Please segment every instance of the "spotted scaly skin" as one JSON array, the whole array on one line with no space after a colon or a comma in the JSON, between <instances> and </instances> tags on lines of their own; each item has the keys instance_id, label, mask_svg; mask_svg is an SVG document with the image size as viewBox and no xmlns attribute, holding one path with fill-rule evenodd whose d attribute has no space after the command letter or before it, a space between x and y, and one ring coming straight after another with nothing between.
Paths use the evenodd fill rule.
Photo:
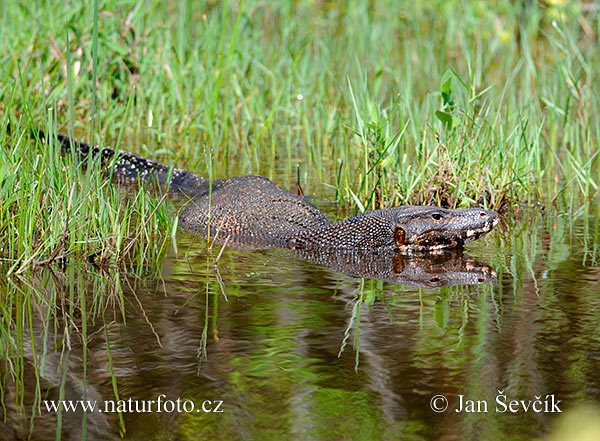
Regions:
<instances>
[{"instance_id":1,"label":"spotted scaly skin","mask_svg":"<svg viewBox=\"0 0 600 441\"><path fill-rule=\"evenodd\" d=\"M211 193L205 191L196 195L180 215L180 225L185 230L204 237L211 237L219 243L227 243L236 247L287 248L286 238L304 231L317 230L327 225L329 221L325 214L302 198L277 186L264 176L253 175L214 181Z\"/></svg>"},{"instance_id":2,"label":"spotted scaly skin","mask_svg":"<svg viewBox=\"0 0 600 441\"><path fill-rule=\"evenodd\" d=\"M497 225L499 218L497 212L476 208L451 210L430 206L402 206L376 210L330 224L315 231L303 231L288 238L292 248L301 249L327 248L348 249L391 249L405 253L426 252L461 246L480 237L490 231Z\"/></svg>"},{"instance_id":3,"label":"spotted scaly skin","mask_svg":"<svg viewBox=\"0 0 600 441\"><path fill-rule=\"evenodd\" d=\"M84 163L91 157L99 156L103 165L112 168L113 176L120 182L152 182L162 186L167 185L171 194L184 196L190 201L180 215L180 226L185 230L197 235L210 238L218 243L239 248L285 248L301 250L322 249L334 250L338 249L399 251L407 254L436 251L445 248L459 247L491 231L500 219L496 212L477 208L451 210L428 206L404 206L377 210L331 223L325 214L301 197L279 187L265 177L256 175L209 181L209 179L181 169L170 169L167 165L126 152L105 147L91 146L63 135L56 135L64 151L74 150ZM36 136L44 137L41 131Z\"/></svg>"},{"instance_id":4,"label":"spotted scaly skin","mask_svg":"<svg viewBox=\"0 0 600 441\"><path fill-rule=\"evenodd\" d=\"M208 189L209 179L192 173L186 170L174 168L171 174L169 174L170 167L162 163L120 150L115 158L116 151L108 147L91 146L85 142L74 140L63 134L57 134L57 138L63 151L67 153L71 151L71 143L75 152L82 162L86 164L90 156L95 159L100 154L101 164L106 167L113 166L113 175L118 182L133 184L140 182L147 182L151 180L161 185L166 185L170 178L170 190L175 193L189 191L197 192L203 189ZM44 140L44 134L41 130L35 135Z\"/></svg>"}]
</instances>

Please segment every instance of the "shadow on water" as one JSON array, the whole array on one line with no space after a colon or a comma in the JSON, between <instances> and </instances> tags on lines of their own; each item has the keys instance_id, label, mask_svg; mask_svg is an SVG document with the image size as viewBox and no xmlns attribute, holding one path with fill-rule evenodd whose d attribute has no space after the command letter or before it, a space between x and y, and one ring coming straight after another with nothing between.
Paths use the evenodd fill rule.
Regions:
<instances>
[{"instance_id":1,"label":"shadow on water","mask_svg":"<svg viewBox=\"0 0 600 441\"><path fill-rule=\"evenodd\" d=\"M600 277L599 222L590 220L572 223L561 217L520 223L470 246L469 254L447 253L429 258L419 257L295 253L282 250L226 250L215 269L217 251L210 252L195 238L182 235L179 242L180 257L167 258L160 276L153 273L126 274L89 267L68 267L64 272L38 271L29 278L0 282L0 365L3 412L0 430L6 440L61 438L65 440L152 439L529 439L548 434L558 414L549 412L496 412L498 390L510 400L532 400L554 394L562 411L586 403L600 403L600 327ZM50 399L95 401L101 409L110 399L118 412L90 412L47 409ZM431 409L431 399L442 394L449 402L448 411L437 413ZM480 412L461 411L461 396L479 406ZM178 404L194 411L175 412ZM162 393L163 408L156 411Z\"/></svg>"}]
</instances>

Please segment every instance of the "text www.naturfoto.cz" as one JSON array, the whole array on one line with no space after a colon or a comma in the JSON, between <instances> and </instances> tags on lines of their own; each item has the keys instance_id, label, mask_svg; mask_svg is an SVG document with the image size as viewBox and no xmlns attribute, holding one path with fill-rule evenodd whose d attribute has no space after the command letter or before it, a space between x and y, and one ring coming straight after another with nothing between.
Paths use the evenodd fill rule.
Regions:
<instances>
[{"instance_id":1,"label":"text www.naturfoto.cz","mask_svg":"<svg viewBox=\"0 0 600 441\"><path fill-rule=\"evenodd\" d=\"M43 404L48 413L53 412L55 413L60 411L73 412L83 411L85 413L92 413L96 412L101 413L144 413L161 412L170 413L174 412L183 413L181 412L190 413L194 412L201 413L223 413L223 400L204 400L198 406L193 400L181 400L181 397L174 400L167 400L165 394L159 394L156 400L137 400L130 398L127 400L107 400L103 401L91 400L43 400Z\"/></svg>"}]
</instances>

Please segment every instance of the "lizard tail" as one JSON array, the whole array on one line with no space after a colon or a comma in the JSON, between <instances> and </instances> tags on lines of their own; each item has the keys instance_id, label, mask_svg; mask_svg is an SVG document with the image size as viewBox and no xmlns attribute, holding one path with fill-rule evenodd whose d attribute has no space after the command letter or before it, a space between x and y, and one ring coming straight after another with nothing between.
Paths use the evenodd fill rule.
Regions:
<instances>
[{"instance_id":1,"label":"lizard tail","mask_svg":"<svg viewBox=\"0 0 600 441\"><path fill-rule=\"evenodd\" d=\"M163 163L146 158L124 151L118 150L108 147L101 147L71 138L63 134L57 134L56 138L60 145L63 152L70 152L72 148L83 164L87 164L89 159L99 157L102 166L107 167L112 166L113 175L119 182L130 183L148 182L162 186L168 186L170 192L183 192L187 194L200 192L209 185L209 179L184 170L170 167ZM45 133L40 129L33 130L33 136L42 140L46 139Z\"/></svg>"}]
</instances>

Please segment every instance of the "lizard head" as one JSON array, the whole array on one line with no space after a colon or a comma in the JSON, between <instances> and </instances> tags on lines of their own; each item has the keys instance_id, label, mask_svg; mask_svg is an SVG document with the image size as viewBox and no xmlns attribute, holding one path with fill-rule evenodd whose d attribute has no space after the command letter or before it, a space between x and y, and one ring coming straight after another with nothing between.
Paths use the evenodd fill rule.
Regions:
<instances>
[{"instance_id":1,"label":"lizard head","mask_svg":"<svg viewBox=\"0 0 600 441\"><path fill-rule=\"evenodd\" d=\"M479 208L457 209L446 209L430 206L406 206L386 209L393 226L393 239L395 246L401 251L430 251L459 246L472 241L491 231L499 223L499 215L494 211Z\"/></svg>"}]
</instances>

